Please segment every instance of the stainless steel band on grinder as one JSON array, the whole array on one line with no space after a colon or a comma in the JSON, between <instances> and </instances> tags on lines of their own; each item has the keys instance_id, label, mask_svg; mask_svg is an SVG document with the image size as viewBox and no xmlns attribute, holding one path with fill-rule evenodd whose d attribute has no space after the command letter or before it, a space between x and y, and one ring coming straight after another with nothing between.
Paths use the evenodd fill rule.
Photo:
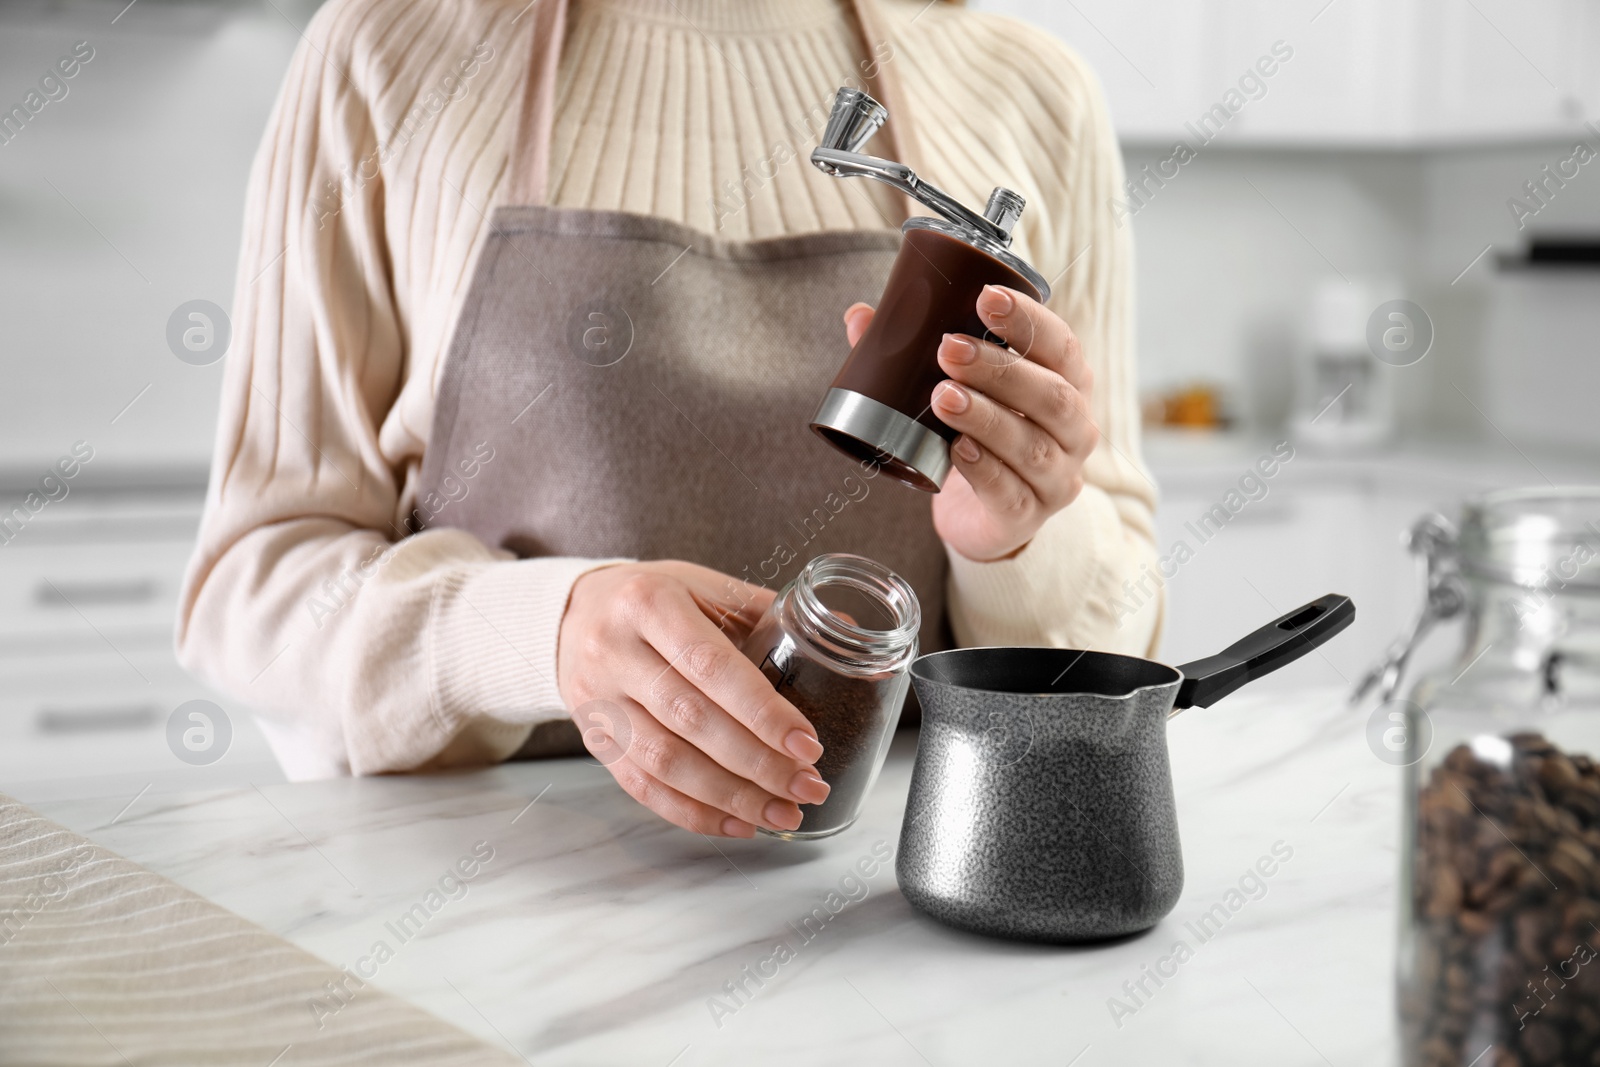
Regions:
<instances>
[{"instance_id":1,"label":"stainless steel band on grinder","mask_svg":"<svg viewBox=\"0 0 1600 1067\"><path fill-rule=\"evenodd\" d=\"M936 485L942 485L951 467L948 443L932 430L891 407L855 391L830 387L812 420L811 426L835 431L865 444L877 455L895 459L925 476Z\"/></svg>"}]
</instances>

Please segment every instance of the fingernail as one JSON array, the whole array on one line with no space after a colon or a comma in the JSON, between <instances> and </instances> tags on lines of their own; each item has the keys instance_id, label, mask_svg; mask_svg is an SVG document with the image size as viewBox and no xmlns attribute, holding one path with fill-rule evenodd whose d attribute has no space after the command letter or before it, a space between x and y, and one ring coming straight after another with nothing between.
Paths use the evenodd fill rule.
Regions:
<instances>
[{"instance_id":1,"label":"fingernail","mask_svg":"<svg viewBox=\"0 0 1600 1067\"><path fill-rule=\"evenodd\" d=\"M971 438L962 435L952 448L961 459L969 463L977 462L981 457L981 451Z\"/></svg>"},{"instance_id":2,"label":"fingernail","mask_svg":"<svg viewBox=\"0 0 1600 1067\"><path fill-rule=\"evenodd\" d=\"M1009 314L1015 306L1015 300L1009 290L995 285L985 285L981 295L986 305L985 309L991 316L1002 317Z\"/></svg>"},{"instance_id":3,"label":"fingernail","mask_svg":"<svg viewBox=\"0 0 1600 1067\"><path fill-rule=\"evenodd\" d=\"M934 393L934 403L945 410L955 414L966 411L970 405L970 400L965 390L949 381L943 381L936 389Z\"/></svg>"},{"instance_id":4,"label":"fingernail","mask_svg":"<svg viewBox=\"0 0 1600 1067\"><path fill-rule=\"evenodd\" d=\"M950 362L961 365L970 364L976 359L977 353L976 347L968 340L957 335L945 334L940 349L940 355Z\"/></svg>"},{"instance_id":5,"label":"fingernail","mask_svg":"<svg viewBox=\"0 0 1600 1067\"><path fill-rule=\"evenodd\" d=\"M832 790L816 773L806 770L796 773L790 784L790 792L799 802L809 804L821 804Z\"/></svg>"},{"instance_id":6,"label":"fingernail","mask_svg":"<svg viewBox=\"0 0 1600 1067\"><path fill-rule=\"evenodd\" d=\"M769 825L779 830L793 830L799 827L803 817L798 808L790 803L777 800L771 800L765 806L762 814Z\"/></svg>"},{"instance_id":7,"label":"fingernail","mask_svg":"<svg viewBox=\"0 0 1600 1067\"><path fill-rule=\"evenodd\" d=\"M722 821L721 828L723 834L730 837L739 837L746 838L753 837L755 833L755 827L749 823L732 816L728 816Z\"/></svg>"},{"instance_id":8,"label":"fingernail","mask_svg":"<svg viewBox=\"0 0 1600 1067\"><path fill-rule=\"evenodd\" d=\"M790 731L785 740L785 747L788 752L797 759L809 764L815 763L824 751L822 746L818 740L799 728Z\"/></svg>"}]
</instances>

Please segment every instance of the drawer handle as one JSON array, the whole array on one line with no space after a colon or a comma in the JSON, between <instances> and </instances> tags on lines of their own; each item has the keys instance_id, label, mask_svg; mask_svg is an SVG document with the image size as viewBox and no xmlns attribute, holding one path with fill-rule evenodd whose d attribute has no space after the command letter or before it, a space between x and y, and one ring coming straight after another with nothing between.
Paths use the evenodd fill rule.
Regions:
<instances>
[{"instance_id":1,"label":"drawer handle","mask_svg":"<svg viewBox=\"0 0 1600 1067\"><path fill-rule=\"evenodd\" d=\"M47 607L68 607L90 605L123 605L147 603L156 599L157 585L151 580L89 582L54 582L47 579L40 582L34 589L35 605Z\"/></svg>"},{"instance_id":2,"label":"drawer handle","mask_svg":"<svg viewBox=\"0 0 1600 1067\"><path fill-rule=\"evenodd\" d=\"M44 707L39 710L36 720L36 727L39 733L58 734L121 731L147 728L159 719L159 709L150 705L121 705L74 708Z\"/></svg>"}]
</instances>

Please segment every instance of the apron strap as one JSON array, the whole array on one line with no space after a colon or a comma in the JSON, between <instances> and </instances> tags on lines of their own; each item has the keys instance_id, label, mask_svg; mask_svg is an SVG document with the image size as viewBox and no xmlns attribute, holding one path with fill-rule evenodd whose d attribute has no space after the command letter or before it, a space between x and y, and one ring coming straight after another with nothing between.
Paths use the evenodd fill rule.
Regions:
<instances>
[{"instance_id":1,"label":"apron strap","mask_svg":"<svg viewBox=\"0 0 1600 1067\"><path fill-rule=\"evenodd\" d=\"M510 176L502 202L513 205L546 205L548 198L551 149L558 70L566 36L568 0L536 0L526 15L530 57L522 90L510 155ZM904 162L917 169L918 148L910 126L895 58L877 62L875 48L886 41L874 0L849 0L860 45L875 69L872 77L864 78L866 90L888 108L891 117L878 136L878 154ZM915 213L911 198L898 196L906 218Z\"/></svg>"},{"instance_id":2,"label":"apron strap","mask_svg":"<svg viewBox=\"0 0 1600 1067\"><path fill-rule=\"evenodd\" d=\"M514 205L544 205L547 199L554 111L558 70L566 32L567 0L533 0L532 12L528 13L529 57L510 154L511 175L505 194L505 202Z\"/></svg>"}]
</instances>

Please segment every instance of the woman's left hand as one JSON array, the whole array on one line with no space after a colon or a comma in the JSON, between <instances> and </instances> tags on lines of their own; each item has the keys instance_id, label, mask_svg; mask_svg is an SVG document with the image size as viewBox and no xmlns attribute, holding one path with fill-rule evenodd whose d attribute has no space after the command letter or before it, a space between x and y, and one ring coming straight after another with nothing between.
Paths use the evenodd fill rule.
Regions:
<instances>
[{"instance_id":1,"label":"woman's left hand","mask_svg":"<svg viewBox=\"0 0 1600 1067\"><path fill-rule=\"evenodd\" d=\"M1028 296L1006 287L986 286L976 302L983 323L1009 348L966 335L946 335L937 351L940 367L952 380L939 383L932 396L932 412L960 434L951 449L954 469L932 504L935 527L942 540L966 558L981 562L1008 558L1023 549L1049 517L1072 502L1083 488L1082 467L1100 438L1089 404L1094 379L1075 334L1059 316ZM844 313L848 339L854 346L872 320L873 308L858 302Z\"/></svg>"}]
</instances>

